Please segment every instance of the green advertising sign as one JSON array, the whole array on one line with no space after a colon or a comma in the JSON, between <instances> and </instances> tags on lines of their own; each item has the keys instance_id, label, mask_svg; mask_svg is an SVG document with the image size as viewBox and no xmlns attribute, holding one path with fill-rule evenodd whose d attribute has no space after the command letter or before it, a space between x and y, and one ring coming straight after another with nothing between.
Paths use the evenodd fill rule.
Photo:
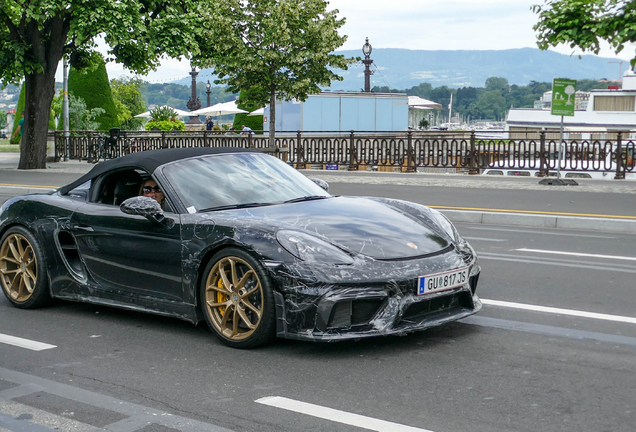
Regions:
<instances>
[{"instance_id":1,"label":"green advertising sign","mask_svg":"<svg viewBox=\"0 0 636 432\"><path fill-rule=\"evenodd\" d=\"M574 116L576 85L576 80L554 78L553 80L551 114L561 116Z\"/></svg>"}]
</instances>

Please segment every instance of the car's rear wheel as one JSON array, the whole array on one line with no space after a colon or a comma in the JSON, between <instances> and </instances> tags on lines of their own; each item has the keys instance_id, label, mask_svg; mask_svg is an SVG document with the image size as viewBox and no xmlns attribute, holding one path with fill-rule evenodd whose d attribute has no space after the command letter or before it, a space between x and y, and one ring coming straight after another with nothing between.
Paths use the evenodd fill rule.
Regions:
<instances>
[{"instance_id":1,"label":"car's rear wheel","mask_svg":"<svg viewBox=\"0 0 636 432\"><path fill-rule=\"evenodd\" d=\"M45 261L41 248L38 242L28 230L22 227L16 226L8 230L2 237L0 241L0 283L7 298L16 307L27 309L42 306L50 300Z\"/></svg>"},{"instance_id":2,"label":"car's rear wheel","mask_svg":"<svg viewBox=\"0 0 636 432\"><path fill-rule=\"evenodd\" d=\"M267 343L274 337L275 311L272 288L272 284L262 265L246 252L236 248L228 248L216 254L207 265L203 275L201 290L202 307L207 323L225 345L237 348L250 348Z\"/></svg>"}]
</instances>

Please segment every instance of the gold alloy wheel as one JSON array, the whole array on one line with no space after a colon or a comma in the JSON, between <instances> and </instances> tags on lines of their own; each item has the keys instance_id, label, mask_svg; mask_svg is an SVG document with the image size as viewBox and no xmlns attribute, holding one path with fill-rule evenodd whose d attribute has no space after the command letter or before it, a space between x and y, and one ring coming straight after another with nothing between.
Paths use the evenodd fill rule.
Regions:
<instances>
[{"instance_id":1,"label":"gold alloy wheel","mask_svg":"<svg viewBox=\"0 0 636 432\"><path fill-rule=\"evenodd\" d=\"M30 299L37 283L37 261L32 247L28 240L20 234L14 233L6 238L0 249L0 275L3 288L10 298L18 302L24 302Z\"/></svg>"},{"instance_id":2,"label":"gold alloy wheel","mask_svg":"<svg viewBox=\"0 0 636 432\"><path fill-rule=\"evenodd\" d=\"M247 339L257 330L263 315L263 290L260 279L255 271L247 262L240 258L232 256L228 256L221 259L214 265L207 278L205 288L205 303L206 311L214 327L220 334L233 341L239 341Z\"/></svg>"}]
</instances>

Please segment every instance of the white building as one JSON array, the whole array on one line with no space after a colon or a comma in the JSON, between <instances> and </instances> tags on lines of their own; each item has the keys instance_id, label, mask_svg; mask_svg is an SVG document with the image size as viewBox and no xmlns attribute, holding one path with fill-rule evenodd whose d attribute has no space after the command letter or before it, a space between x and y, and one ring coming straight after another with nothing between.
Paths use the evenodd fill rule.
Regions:
<instances>
[{"instance_id":1,"label":"white building","mask_svg":"<svg viewBox=\"0 0 636 432\"><path fill-rule=\"evenodd\" d=\"M636 73L628 69L624 76L622 89L596 89L589 92L577 92L574 116L564 116L564 130L569 131L595 131L597 136L604 132L614 134L618 131L634 131L632 136L636 136ZM506 123L506 128L510 133L510 138L536 138L538 130L544 129L550 132L558 132L561 121L561 116L551 115L551 92L546 92L541 101L541 109L531 108L514 108L509 111ZM595 138L593 135L582 138Z\"/></svg>"}]
</instances>

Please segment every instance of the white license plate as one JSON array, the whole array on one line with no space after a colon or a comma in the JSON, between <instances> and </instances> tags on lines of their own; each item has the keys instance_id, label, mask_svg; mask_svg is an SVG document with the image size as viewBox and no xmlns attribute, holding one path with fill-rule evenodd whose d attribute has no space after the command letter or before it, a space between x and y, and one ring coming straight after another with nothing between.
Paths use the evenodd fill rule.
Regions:
<instances>
[{"instance_id":1,"label":"white license plate","mask_svg":"<svg viewBox=\"0 0 636 432\"><path fill-rule=\"evenodd\" d=\"M418 278L418 289L417 294L421 295L429 293L453 288L464 285L468 282L469 274L469 268L467 267L461 269L423 276Z\"/></svg>"}]
</instances>

